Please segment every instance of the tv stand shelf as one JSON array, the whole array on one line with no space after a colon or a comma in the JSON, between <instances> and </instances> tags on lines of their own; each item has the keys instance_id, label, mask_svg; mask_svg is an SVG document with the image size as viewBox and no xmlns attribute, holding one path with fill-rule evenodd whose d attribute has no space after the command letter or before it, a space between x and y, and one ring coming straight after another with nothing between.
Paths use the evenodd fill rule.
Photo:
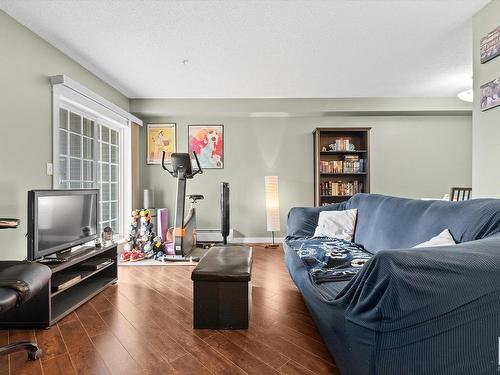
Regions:
<instances>
[{"instance_id":1,"label":"tv stand shelf","mask_svg":"<svg viewBox=\"0 0 500 375\"><path fill-rule=\"evenodd\" d=\"M42 291L24 304L12 314L6 317L0 323L0 327L47 327L53 325L106 288L117 281L117 244L97 248L91 248L86 252L73 257L62 263L48 265L52 271L52 278ZM52 290L53 279L64 274L79 275L81 279L61 290ZM104 258L109 259L113 262L94 270L82 269L82 264L97 258Z\"/></svg>"},{"instance_id":2,"label":"tv stand shelf","mask_svg":"<svg viewBox=\"0 0 500 375\"><path fill-rule=\"evenodd\" d=\"M83 282L89 278L103 271L109 267L111 267L116 263L114 262L113 262L99 269L91 271L89 270L85 270L79 271L80 273L81 279L73 285L68 287L61 290L53 291L51 292L51 296L52 298L58 295L59 294L64 292L73 287L77 287L75 286Z\"/></svg>"}]
</instances>

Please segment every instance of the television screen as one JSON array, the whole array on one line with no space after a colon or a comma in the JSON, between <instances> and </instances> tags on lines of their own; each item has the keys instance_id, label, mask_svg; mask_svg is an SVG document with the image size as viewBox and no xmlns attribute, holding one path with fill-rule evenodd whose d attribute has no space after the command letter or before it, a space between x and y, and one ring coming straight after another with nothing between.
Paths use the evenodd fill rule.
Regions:
<instances>
[{"instance_id":1,"label":"television screen","mask_svg":"<svg viewBox=\"0 0 500 375\"><path fill-rule=\"evenodd\" d=\"M38 190L29 192L28 201L29 213L28 217L29 233L28 239L29 243L29 253L28 257L32 260L91 241L97 237L98 227L97 207L98 203L98 190Z\"/></svg>"}]
</instances>

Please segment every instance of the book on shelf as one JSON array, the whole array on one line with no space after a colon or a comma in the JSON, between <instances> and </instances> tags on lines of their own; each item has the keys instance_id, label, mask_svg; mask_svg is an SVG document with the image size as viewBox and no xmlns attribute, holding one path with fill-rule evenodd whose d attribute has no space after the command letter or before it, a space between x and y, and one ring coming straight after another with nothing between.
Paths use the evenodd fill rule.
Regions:
<instances>
[{"instance_id":1,"label":"book on shelf","mask_svg":"<svg viewBox=\"0 0 500 375\"><path fill-rule=\"evenodd\" d=\"M344 160L322 161L319 162L319 167L320 173L359 173L364 172L365 164L364 159L360 159L358 155L344 155Z\"/></svg>"},{"instance_id":2,"label":"book on shelf","mask_svg":"<svg viewBox=\"0 0 500 375\"><path fill-rule=\"evenodd\" d=\"M328 149L331 151L353 151L355 150L355 146L351 142L351 138L343 137L339 137L341 138L336 138L333 143L328 144Z\"/></svg>"},{"instance_id":3,"label":"book on shelf","mask_svg":"<svg viewBox=\"0 0 500 375\"><path fill-rule=\"evenodd\" d=\"M320 196L351 196L363 192L363 182L355 180L347 182L337 181L325 181L320 183Z\"/></svg>"}]
</instances>

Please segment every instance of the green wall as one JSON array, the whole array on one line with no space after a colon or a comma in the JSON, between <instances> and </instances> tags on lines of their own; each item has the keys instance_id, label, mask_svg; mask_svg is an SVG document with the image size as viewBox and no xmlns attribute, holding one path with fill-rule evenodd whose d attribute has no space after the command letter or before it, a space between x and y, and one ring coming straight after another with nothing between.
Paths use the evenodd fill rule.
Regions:
<instances>
[{"instance_id":1,"label":"green wall","mask_svg":"<svg viewBox=\"0 0 500 375\"><path fill-rule=\"evenodd\" d=\"M0 230L0 259L23 259L26 255L26 200L28 190L38 188L52 188L52 178L46 174L46 163L52 161L51 89L48 77L52 75L65 74L126 110L130 109L128 99L45 41L20 24L5 13L0 10L0 172L0 217L14 217L22 219L22 225L16 230Z\"/></svg>"},{"instance_id":2,"label":"green wall","mask_svg":"<svg viewBox=\"0 0 500 375\"><path fill-rule=\"evenodd\" d=\"M471 116L463 113L466 106L456 99L409 99L334 99L200 100L131 100L131 111L142 116L145 122L177 122L177 150L187 152L187 124L224 124L225 166L224 170L210 170L188 181L188 192L205 194L205 200L199 203L199 228L217 228L219 224L218 195L219 182L228 181L231 188L231 227L238 231L234 236L249 237L269 237L266 228L264 193L264 175L279 175L282 236L286 231L286 214L292 206L308 206L313 204L313 144L312 131L317 127L371 127L371 192L409 197L442 197L453 186L471 186ZM162 172L160 166L145 164L146 127L142 131L141 149L142 187L155 190L157 207L164 206L173 209L175 202L175 180ZM248 117L257 110L286 112L290 117Z\"/></svg>"},{"instance_id":3,"label":"green wall","mask_svg":"<svg viewBox=\"0 0 500 375\"><path fill-rule=\"evenodd\" d=\"M499 167L500 153L500 106L483 112L480 108L480 86L495 79L500 77L500 56L483 64L480 63L480 39L500 25L500 0L494 0L473 17L473 44L474 90L473 123L473 175L472 184L474 197L491 197L500 198L500 171Z\"/></svg>"},{"instance_id":4,"label":"green wall","mask_svg":"<svg viewBox=\"0 0 500 375\"><path fill-rule=\"evenodd\" d=\"M189 182L187 191L204 193L207 199L200 203L200 227L217 228L219 219L218 204L219 181L227 181L231 183L232 227L238 231L237 236L254 237L268 237L265 227L264 194L263 180L265 175L276 174L280 177L280 192L283 235L286 213L291 206L311 205L313 198L312 169L312 132L315 127L338 126L372 126L372 192L413 197L440 197L453 185L471 185L471 128L470 107L454 98L352 99L163 100L130 100L121 94L0 10L0 83L2 88L0 106L2 123L0 127L0 216L22 218L20 229L0 231L1 248L0 259L23 259L26 254L26 191L36 188L51 188L51 176L46 176L46 163L51 161L51 91L48 75L65 74L123 108L153 122L170 121L178 123L178 151L185 151L187 146L187 123L223 123L225 127L225 170L211 170ZM175 181L161 172L160 166L145 166L145 128L142 132L141 175L142 187L155 189L158 205L174 208ZM262 112L279 112L286 117L270 117Z\"/></svg>"}]
</instances>

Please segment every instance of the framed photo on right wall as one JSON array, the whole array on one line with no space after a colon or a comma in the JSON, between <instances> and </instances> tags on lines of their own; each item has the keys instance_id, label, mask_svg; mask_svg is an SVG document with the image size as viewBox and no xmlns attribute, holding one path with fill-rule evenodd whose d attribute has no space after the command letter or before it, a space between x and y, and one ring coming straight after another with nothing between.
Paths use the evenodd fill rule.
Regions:
<instances>
[{"instance_id":1,"label":"framed photo on right wall","mask_svg":"<svg viewBox=\"0 0 500 375\"><path fill-rule=\"evenodd\" d=\"M500 77L496 79L485 84L480 87L480 105L482 112L492 108L496 107L500 105Z\"/></svg>"},{"instance_id":2,"label":"framed photo on right wall","mask_svg":"<svg viewBox=\"0 0 500 375\"><path fill-rule=\"evenodd\" d=\"M493 30L481 39L480 44L480 59L481 65L491 60L500 55L500 26Z\"/></svg>"}]
</instances>

